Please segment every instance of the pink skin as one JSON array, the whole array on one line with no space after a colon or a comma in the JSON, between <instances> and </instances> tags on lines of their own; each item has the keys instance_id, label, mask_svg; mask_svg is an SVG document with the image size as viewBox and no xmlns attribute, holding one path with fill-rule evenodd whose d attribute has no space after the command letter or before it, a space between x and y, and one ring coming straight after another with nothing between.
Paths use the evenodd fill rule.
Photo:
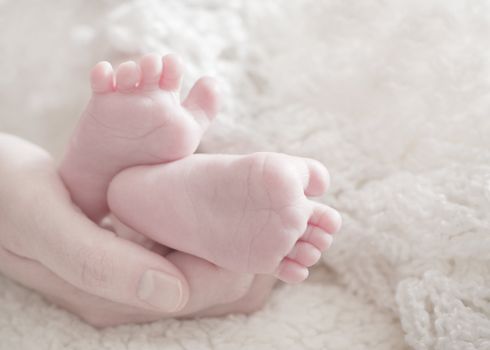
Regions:
<instances>
[{"instance_id":1,"label":"pink skin","mask_svg":"<svg viewBox=\"0 0 490 350\"><path fill-rule=\"evenodd\" d=\"M107 194L109 183L116 174L127 168L113 183L109 192L111 208L122 222L131 225L130 236L140 232L162 244L181 251L170 252L163 246L154 246L153 251L166 256L167 271L181 279L182 287L178 308L188 314L212 308L216 314L246 309L239 301L220 308L212 305L234 300L228 295L234 290L246 290L256 272L271 274L287 282L298 283L307 277L309 268L331 244L331 235L340 227L340 216L331 208L311 201L306 197L323 194L328 184L328 175L325 168L315 161L275 154L259 154L248 156L193 156L178 160L194 152L204 131L216 113L219 101L213 81L207 77L198 81L182 104L177 97L183 68L176 56L166 56L162 62L156 55L148 55L137 64L130 62L120 65L114 78L109 63L99 63L92 72L93 96L81 118L59 171L75 203L96 223L108 212ZM268 294L274 281L265 277L267 283L259 284L247 297L255 299ZM219 292L209 287L210 283L227 286L226 290ZM116 223L118 234L122 234L123 223ZM162 309L162 299L152 301ZM164 302L163 308L168 310L169 303ZM154 165L150 167L134 167L139 165Z\"/></svg>"},{"instance_id":2,"label":"pink skin","mask_svg":"<svg viewBox=\"0 0 490 350\"><path fill-rule=\"evenodd\" d=\"M214 80L210 78L201 78L194 86L182 104L179 97L183 68L180 58L174 55L167 55L163 59L153 53L142 58L139 63L127 62L120 65L114 75L111 65L102 61L93 68L91 76L93 95L81 117L59 169L60 174L74 201L88 217L97 222L108 213L106 198L107 187L110 181L117 173L126 168L137 165L159 164L182 158L193 153L196 149L204 132L216 114L219 107L219 98Z\"/></svg>"},{"instance_id":3,"label":"pink skin","mask_svg":"<svg viewBox=\"0 0 490 350\"><path fill-rule=\"evenodd\" d=\"M92 325L100 327L136 322L144 322L171 317L215 316L227 313L238 312L249 313L261 308L274 283L274 279L268 276L257 276L229 272L201 259L178 252L165 252L164 256L157 254L94 224L74 206L58 175L54 162L48 154L38 147L15 137L0 133L0 273L27 287L37 291L53 302L71 311ZM150 299L151 303L140 298L141 278L148 269L161 271L177 283L169 283L169 278L155 285L155 297ZM148 292L147 285L142 288Z\"/></svg>"},{"instance_id":4,"label":"pink skin","mask_svg":"<svg viewBox=\"0 0 490 350\"><path fill-rule=\"evenodd\" d=\"M312 201L307 196L323 195L328 185L328 173L321 164L313 160L272 153L259 153L245 156L219 155L193 155L181 160L162 165L137 167L126 170L116 176L109 187L108 200L112 213L128 226L161 244L202 258L226 269L242 273L259 273L272 274L285 282L296 283L303 281L308 275L308 267L316 263L331 243L331 234L339 230L341 221L338 213L328 206Z\"/></svg>"},{"instance_id":5,"label":"pink skin","mask_svg":"<svg viewBox=\"0 0 490 350\"><path fill-rule=\"evenodd\" d=\"M73 201L94 221L98 221L107 213L106 194L108 183L117 172L133 165L161 163L184 157L194 151L210 121L217 113L219 102L214 81L210 78L202 78L196 83L183 103L179 102L178 94L183 69L179 59L172 54L162 59L155 55L146 55L138 64L128 62L120 65L114 78L111 66L105 62L100 63L93 69L91 77L93 96L81 118L59 170L61 176L69 189ZM174 285L160 285L160 297L150 305L141 302L140 295L132 288L122 288L129 293L135 293L127 300L121 300L117 289L105 286L96 290L106 291L103 298L86 290L84 280L77 284L80 290L51 272L42 265L28 264L5 251L0 257L20 282L37 290L56 303L76 313L91 324L105 326L133 322L143 322L168 317L208 316L236 312L251 312L262 306L276 279L265 276L256 277L252 275L231 273L208 262L181 252L170 252L164 247L155 245L147 239L119 224L117 234L121 237L130 238L139 237L138 244L153 248L147 253L140 249L138 254L125 251L133 258L139 257L139 264L127 261L135 269L140 267L144 253L154 259L155 253L167 255L160 263L161 268L180 280L180 296L178 306L166 300L169 292L175 300ZM98 264L96 258L86 263L95 277L108 274L103 270L107 264ZM125 283L134 283L126 268L113 271L131 281ZM114 260L114 256L101 250L101 254L110 262ZM111 275L107 277L108 282L122 284ZM83 238L82 234L72 238L76 241ZM56 264L58 270L65 264ZM171 313L170 308L179 310ZM210 287L209 283L218 288Z\"/></svg>"}]
</instances>

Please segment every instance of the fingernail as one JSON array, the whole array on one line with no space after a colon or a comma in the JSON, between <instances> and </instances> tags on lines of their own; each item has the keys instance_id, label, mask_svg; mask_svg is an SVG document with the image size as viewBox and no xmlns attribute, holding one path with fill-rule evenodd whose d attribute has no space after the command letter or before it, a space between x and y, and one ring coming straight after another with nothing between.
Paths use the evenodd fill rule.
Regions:
<instances>
[{"instance_id":1,"label":"fingernail","mask_svg":"<svg viewBox=\"0 0 490 350\"><path fill-rule=\"evenodd\" d=\"M143 275L140 281L138 292L138 297L143 301L153 307L165 312L172 312L176 311L180 308L182 301L182 285L179 279L171 275L155 270L148 270Z\"/></svg>"}]
</instances>

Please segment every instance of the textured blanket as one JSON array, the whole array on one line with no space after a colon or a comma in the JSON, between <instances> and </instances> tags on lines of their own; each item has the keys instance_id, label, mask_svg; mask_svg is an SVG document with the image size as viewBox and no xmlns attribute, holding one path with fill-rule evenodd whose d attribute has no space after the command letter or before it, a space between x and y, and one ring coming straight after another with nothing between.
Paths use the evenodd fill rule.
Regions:
<instances>
[{"instance_id":1,"label":"textured blanket","mask_svg":"<svg viewBox=\"0 0 490 350\"><path fill-rule=\"evenodd\" d=\"M344 227L320 266L306 283L296 286L278 285L266 307L254 315L183 321L169 320L146 325L131 325L98 331L45 301L36 294L0 276L0 349L397 349L436 350L490 349L490 4L483 0L416 0L412 1L296 0L289 1L147 0L90 2L81 0L43 2L0 0L0 129L30 139L59 155L88 93L86 73L94 62L108 58L114 63L151 51L181 53L189 65L187 85L204 72L221 78L227 101L222 114L203 142L202 152L241 153L264 150L314 157L327 165L332 175L332 189L323 200L343 212Z\"/></svg>"}]
</instances>

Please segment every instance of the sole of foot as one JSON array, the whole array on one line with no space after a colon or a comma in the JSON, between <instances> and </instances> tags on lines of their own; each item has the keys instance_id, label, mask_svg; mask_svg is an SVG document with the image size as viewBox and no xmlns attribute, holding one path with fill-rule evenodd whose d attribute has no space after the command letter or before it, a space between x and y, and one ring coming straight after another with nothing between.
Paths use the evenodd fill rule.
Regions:
<instances>
[{"instance_id":1,"label":"sole of foot","mask_svg":"<svg viewBox=\"0 0 490 350\"><path fill-rule=\"evenodd\" d=\"M308 197L322 195L329 185L329 176L325 167L317 161L273 153L257 153L243 156L197 154L168 164L128 169L116 176L109 187L108 200L112 212L122 222L136 231L168 247L198 256L219 266L236 272L273 274L285 282L294 283L303 281L308 275L308 268L317 262L322 254L332 244L332 234L338 231L341 225L341 218L337 211Z\"/></svg>"},{"instance_id":2,"label":"sole of foot","mask_svg":"<svg viewBox=\"0 0 490 350\"><path fill-rule=\"evenodd\" d=\"M60 173L72 196L73 201L92 219L97 221L108 212L106 197L108 182L120 171L131 166L146 165L168 162L188 156L196 150L203 134L219 109L220 99L216 82L211 77L205 77L198 80L182 102L180 98L180 90L184 67L181 59L173 54L162 57L155 54L151 54L141 58L139 62L127 62L120 64L115 73L109 62L100 62L93 69L91 75L92 96L75 130L68 148L60 167Z\"/></svg>"}]
</instances>

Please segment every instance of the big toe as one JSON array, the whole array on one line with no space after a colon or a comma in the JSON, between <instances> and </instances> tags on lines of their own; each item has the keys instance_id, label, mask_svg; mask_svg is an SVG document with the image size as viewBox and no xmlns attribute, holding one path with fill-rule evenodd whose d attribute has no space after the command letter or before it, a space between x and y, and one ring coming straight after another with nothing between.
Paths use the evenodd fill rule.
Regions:
<instances>
[{"instance_id":1,"label":"big toe","mask_svg":"<svg viewBox=\"0 0 490 350\"><path fill-rule=\"evenodd\" d=\"M194 117L200 124L207 126L212 119L214 119L221 105L220 97L216 80L210 77L203 77L197 81L190 91L188 96L183 103L183 105Z\"/></svg>"}]
</instances>

